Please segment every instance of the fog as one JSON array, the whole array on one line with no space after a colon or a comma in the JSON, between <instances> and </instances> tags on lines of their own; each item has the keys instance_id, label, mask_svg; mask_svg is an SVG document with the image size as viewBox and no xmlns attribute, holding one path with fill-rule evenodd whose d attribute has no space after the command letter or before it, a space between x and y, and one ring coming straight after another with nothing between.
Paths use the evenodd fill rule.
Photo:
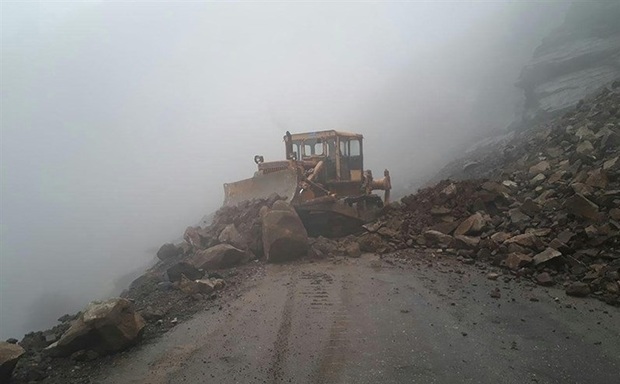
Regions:
<instances>
[{"instance_id":1,"label":"fog","mask_svg":"<svg viewBox=\"0 0 620 384\"><path fill-rule=\"evenodd\" d=\"M116 292L115 279L148 265L158 246L181 236L185 228L219 207L223 199L222 183L252 176L254 170L253 155L262 153L267 161L283 158L282 136L287 129L293 132L333 129L361 132L365 137L365 166L379 174L388 167L397 186L404 188L431 174L457 155L463 146L482 136L502 130L513 120L520 93L513 84L541 38L560 22L567 4L452 3L361 3L238 3L2 2L1 51L1 191L0 338L21 337L25 332L51 325L62 314L76 311L89 301Z\"/></svg>"}]
</instances>

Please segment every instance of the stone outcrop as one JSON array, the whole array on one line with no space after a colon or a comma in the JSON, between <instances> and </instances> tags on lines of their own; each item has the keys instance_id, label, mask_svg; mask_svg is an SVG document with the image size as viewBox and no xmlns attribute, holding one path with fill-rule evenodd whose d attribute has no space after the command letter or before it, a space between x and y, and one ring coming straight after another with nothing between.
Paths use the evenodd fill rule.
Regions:
<instances>
[{"instance_id":1,"label":"stone outcrop","mask_svg":"<svg viewBox=\"0 0 620 384\"><path fill-rule=\"evenodd\" d=\"M569 9L562 25L545 38L542 43L536 50L531 61L523 70L518 83L525 93L525 104L523 114L525 120L531 120L562 111L575 105L583 98L614 80L620 78L620 2L606 1L574 2Z\"/></svg>"}]
</instances>

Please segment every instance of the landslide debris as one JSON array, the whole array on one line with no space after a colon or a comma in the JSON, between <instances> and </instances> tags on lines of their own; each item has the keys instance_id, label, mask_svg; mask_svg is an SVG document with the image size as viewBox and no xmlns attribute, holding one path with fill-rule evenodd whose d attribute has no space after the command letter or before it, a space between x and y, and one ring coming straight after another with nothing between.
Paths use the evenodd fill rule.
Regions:
<instances>
[{"instance_id":1,"label":"landslide debris","mask_svg":"<svg viewBox=\"0 0 620 384\"><path fill-rule=\"evenodd\" d=\"M220 307L234 293L228 287L238 287L242 281L250 279L258 270L256 263L247 263L271 253L274 259L282 258L282 252L298 257L308 252L308 240L305 230L287 237L291 223L299 219L294 210L288 209L284 215L276 203L283 199L275 195L269 198L243 202L236 206L222 208L216 212L210 225L202 227L188 227L180 244L165 243L157 253L158 262L137 279L117 298L89 304L81 313L60 317L58 325L48 330L28 333L19 343L3 343L0 347L0 364L6 381L13 371L11 383L24 383L42 381L46 383L89 382L92 375L99 367L113 362L114 354L121 352L143 340L148 340L165 332L198 311L210 307ZM264 220L270 216L278 216L276 220ZM265 245L263 237L270 239ZM263 229L263 222L270 224Z\"/></svg>"},{"instance_id":2,"label":"landslide debris","mask_svg":"<svg viewBox=\"0 0 620 384\"><path fill-rule=\"evenodd\" d=\"M426 248L460 257L465 260L482 261L503 267L506 271L544 286L556 285L565 287L566 294L576 296L592 295L612 305L620 304L620 84L616 81L610 89L605 89L594 97L579 102L575 108L559 118L516 135L504 146L480 159L477 171L493 177L458 181L444 180L433 186L421 190L392 205L378 221L365 226L367 232L357 239L365 250L384 253L406 248Z\"/></svg>"}]
</instances>

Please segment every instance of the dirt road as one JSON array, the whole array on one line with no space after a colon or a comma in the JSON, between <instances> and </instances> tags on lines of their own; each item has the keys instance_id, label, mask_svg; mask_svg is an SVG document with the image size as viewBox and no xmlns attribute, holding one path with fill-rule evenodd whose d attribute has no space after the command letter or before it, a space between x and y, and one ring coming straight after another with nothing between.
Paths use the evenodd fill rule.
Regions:
<instances>
[{"instance_id":1,"label":"dirt road","mask_svg":"<svg viewBox=\"0 0 620 384\"><path fill-rule=\"evenodd\" d=\"M595 300L570 298L558 289L535 288L511 279L489 280L479 266L461 264L456 261L427 259L404 265L382 261L375 256L365 255L360 259L343 259L310 263L266 266L264 273L229 306L204 312L181 324L157 341L130 353L97 382L109 383L448 383L615 383L620 375L620 311ZM488 292L499 287L501 298L491 298Z\"/></svg>"}]
</instances>

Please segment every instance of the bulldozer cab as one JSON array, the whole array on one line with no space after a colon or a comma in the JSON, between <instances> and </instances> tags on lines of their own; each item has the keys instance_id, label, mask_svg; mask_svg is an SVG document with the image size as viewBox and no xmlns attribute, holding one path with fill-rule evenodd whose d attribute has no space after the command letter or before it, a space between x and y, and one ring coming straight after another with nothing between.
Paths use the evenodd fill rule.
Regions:
<instances>
[{"instance_id":1,"label":"bulldozer cab","mask_svg":"<svg viewBox=\"0 0 620 384\"><path fill-rule=\"evenodd\" d=\"M325 164L325 183L330 184L337 184L343 182L361 182L363 170L363 136L359 134L330 130L297 134L287 134L284 138L287 149L287 158L304 162L316 162L322 160Z\"/></svg>"}]
</instances>

